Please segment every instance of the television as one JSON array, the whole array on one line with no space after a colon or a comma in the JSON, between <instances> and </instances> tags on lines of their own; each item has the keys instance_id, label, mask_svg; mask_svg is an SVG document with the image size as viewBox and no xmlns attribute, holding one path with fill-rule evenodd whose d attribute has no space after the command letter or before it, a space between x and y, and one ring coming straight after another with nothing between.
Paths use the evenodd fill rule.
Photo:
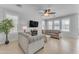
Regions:
<instances>
[{"instance_id":1,"label":"television","mask_svg":"<svg viewBox=\"0 0 79 59\"><path fill-rule=\"evenodd\" d=\"M29 23L29 27L38 27L38 21L32 21L32 19Z\"/></svg>"}]
</instances>

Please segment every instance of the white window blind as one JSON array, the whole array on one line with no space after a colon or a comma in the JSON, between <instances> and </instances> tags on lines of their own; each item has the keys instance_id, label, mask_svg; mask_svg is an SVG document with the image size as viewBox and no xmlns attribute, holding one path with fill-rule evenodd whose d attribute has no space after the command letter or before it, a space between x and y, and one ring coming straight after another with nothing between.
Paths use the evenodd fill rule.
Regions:
<instances>
[{"instance_id":1,"label":"white window blind","mask_svg":"<svg viewBox=\"0 0 79 59\"><path fill-rule=\"evenodd\" d=\"M60 21L58 20L54 20L54 30L60 30Z\"/></svg>"},{"instance_id":2,"label":"white window blind","mask_svg":"<svg viewBox=\"0 0 79 59\"><path fill-rule=\"evenodd\" d=\"M53 26L53 22L52 21L48 21L48 30L52 30Z\"/></svg>"},{"instance_id":3,"label":"white window blind","mask_svg":"<svg viewBox=\"0 0 79 59\"><path fill-rule=\"evenodd\" d=\"M62 29L60 30L65 31L69 31L69 29L70 21L68 17L67 19L63 19L62 22Z\"/></svg>"}]
</instances>

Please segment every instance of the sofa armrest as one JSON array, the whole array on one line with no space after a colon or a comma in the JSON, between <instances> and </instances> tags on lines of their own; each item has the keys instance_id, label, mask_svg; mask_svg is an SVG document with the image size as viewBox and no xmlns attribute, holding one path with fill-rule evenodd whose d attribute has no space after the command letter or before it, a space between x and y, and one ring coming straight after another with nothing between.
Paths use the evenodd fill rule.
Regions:
<instances>
[{"instance_id":1,"label":"sofa armrest","mask_svg":"<svg viewBox=\"0 0 79 59\"><path fill-rule=\"evenodd\" d=\"M18 33L18 36L19 44L22 49L25 53L28 53L28 49L29 45L28 47L29 41L27 37L24 33Z\"/></svg>"}]
</instances>

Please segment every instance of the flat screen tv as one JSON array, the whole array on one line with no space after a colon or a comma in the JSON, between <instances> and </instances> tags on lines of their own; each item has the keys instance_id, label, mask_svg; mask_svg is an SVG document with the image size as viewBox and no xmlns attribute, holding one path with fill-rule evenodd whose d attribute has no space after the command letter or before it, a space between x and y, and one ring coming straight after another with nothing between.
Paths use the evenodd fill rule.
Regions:
<instances>
[{"instance_id":1,"label":"flat screen tv","mask_svg":"<svg viewBox=\"0 0 79 59\"><path fill-rule=\"evenodd\" d=\"M32 21L32 19L29 23L29 27L38 27L38 21Z\"/></svg>"}]
</instances>

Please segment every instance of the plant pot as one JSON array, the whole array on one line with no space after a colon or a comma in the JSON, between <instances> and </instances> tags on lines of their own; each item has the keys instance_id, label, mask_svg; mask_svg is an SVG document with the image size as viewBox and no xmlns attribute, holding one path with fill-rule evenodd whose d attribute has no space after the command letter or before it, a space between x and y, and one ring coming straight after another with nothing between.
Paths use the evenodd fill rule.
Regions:
<instances>
[{"instance_id":1,"label":"plant pot","mask_svg":"<svg viewBox=\"0 0 79 59\"><path fill-rule=\"evenodd\" d=\"M9 44L9 41L5 41L5 44Z\"/></svg>"}]
</instances>

